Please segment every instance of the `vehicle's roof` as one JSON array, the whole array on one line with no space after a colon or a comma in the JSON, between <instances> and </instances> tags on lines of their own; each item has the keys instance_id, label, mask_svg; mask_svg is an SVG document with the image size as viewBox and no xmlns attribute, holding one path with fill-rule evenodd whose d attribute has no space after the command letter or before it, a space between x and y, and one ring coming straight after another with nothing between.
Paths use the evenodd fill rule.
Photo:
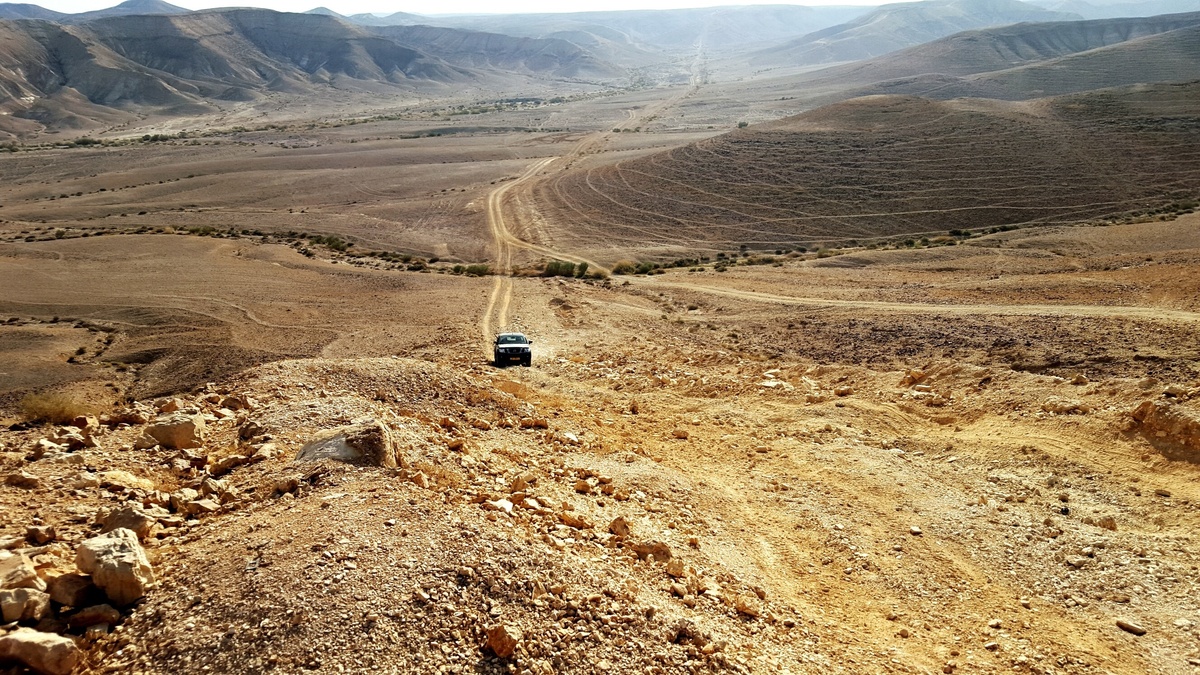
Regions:
<instances>
[{"instance_id":1,"label":"vehicle's roof","mask_svg":"<svg viewBox=\"0 0 1200 675\"><path fill-rule=\"evenodd\" d=\"M519 332L508 332L504 333L500 333L499 336L524 336L524 334Z\"/></svg>"}]
</instances>

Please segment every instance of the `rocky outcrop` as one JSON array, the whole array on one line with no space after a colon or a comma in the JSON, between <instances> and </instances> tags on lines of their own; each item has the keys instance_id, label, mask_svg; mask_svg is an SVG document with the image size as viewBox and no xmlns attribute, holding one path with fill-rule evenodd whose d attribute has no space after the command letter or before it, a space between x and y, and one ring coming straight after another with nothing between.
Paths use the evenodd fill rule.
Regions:
<instances>
[{"instance_id":1,"label":"rocky outcrop","mask_svg":"<svg viewBox=\"0 0 1200 675\"><path fill-rule=\"evenodd\" d=\"M1200 462L1200 412L1168 399L1143 401L1131 414L1134 428L1153 440L1172 444L1186 449L1184 458L1193 462Z\"/></svg>"},{"instance_id":2,"label":"rocky outcrop","mask_svg":"<svg viewBox=\"0 0 1200 675\"><path fill-rule=\"evenodd\" d=\"M395 468L397 464L396 454L391 435L386 426L375 420L368 420L351 425L328 430L319 434L306 444L297 455L296 461L314 461L329 459L360 465Z\"/></svg>"}]
</instances>

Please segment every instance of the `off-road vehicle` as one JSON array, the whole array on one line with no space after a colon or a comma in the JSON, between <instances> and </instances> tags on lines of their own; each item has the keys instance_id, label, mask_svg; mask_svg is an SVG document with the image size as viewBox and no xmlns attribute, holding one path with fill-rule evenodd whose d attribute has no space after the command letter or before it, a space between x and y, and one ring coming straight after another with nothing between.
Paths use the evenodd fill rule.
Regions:
<instances>
[{"instance_id":1,"label":"off-road vehicle","mask_svg":"<svg viewBox=\"0 0 1200 675\"><path fill-rule=\"evenodd\" d=\"M494 347L494 364L498 367L502 367L508 364L518 362L527 367L531 365L531 342L523 333L501 333L495 338Z\"/></svg>"}]
</instances>

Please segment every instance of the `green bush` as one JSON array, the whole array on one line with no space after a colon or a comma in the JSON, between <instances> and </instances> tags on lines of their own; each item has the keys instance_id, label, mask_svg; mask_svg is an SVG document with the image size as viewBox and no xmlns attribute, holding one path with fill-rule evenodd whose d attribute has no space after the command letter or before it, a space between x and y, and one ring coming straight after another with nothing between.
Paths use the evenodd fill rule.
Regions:
<instances>
[{"instance_id":1,"label":"green bush","mask_svg":"<svg viewBox=\"0 0 1200 675\"><path fill-rule=\"evenodd\" d=\"M548 277L560 276L571 277L575 276L576 270L576 265L571 262L554 260L547 262L541 276Z\"/></svg>"}]
</instances>

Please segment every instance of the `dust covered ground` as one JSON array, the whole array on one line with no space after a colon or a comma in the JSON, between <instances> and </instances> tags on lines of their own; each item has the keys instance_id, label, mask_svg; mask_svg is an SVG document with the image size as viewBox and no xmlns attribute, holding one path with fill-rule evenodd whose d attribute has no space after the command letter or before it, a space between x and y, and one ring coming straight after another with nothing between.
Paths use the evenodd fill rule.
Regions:
<instances>
[{"instance_id":1,"label":"dust covered ground","mask_svg":"<svg viewBox=\"0 0 1200 675\"><path fill-rule=\"evenodd\" d=\"M772 265L594 280L512 278L512 300L497 328L523 329L535 339L533 368L495 369L480 348L480 325L492 280L356 266L258 241L148 235L6 243L5 295L2 349L25 360L5 378L10 424L31 370L48 373L40 388L85 391L110 421L93 427L95 447L34 452L56 429L22 423L0 433L2 476L31 476L0 485L0 541L29 556L44 579L74 571L74 550L116 507L133 506L152 515L144 541L157 583L104 630L70 623L79 609L55 604L39 627L78 636L87 672L344 672L1177 673L1200 672L1199 495L1200 387L1195 338L1200 219L1191 214L1169 222L1013 231L945 247L784 258ZM400 461L396 469L291 461L313 435L366 417L388 427ZM141 364L114 356L138 352L139 340L169 346L171 337L212 347L214 364L250 351L263 355L171 388L161 353ZM203 446L181 451L139 441L158 407L205 419ZM501 625L517 639L511 657L497 657L486 632ZM165 306L166 319L131 318L132 307ZM29 525L54 525L48 543L26 540Z\"/></svg>"}]
</instances>

